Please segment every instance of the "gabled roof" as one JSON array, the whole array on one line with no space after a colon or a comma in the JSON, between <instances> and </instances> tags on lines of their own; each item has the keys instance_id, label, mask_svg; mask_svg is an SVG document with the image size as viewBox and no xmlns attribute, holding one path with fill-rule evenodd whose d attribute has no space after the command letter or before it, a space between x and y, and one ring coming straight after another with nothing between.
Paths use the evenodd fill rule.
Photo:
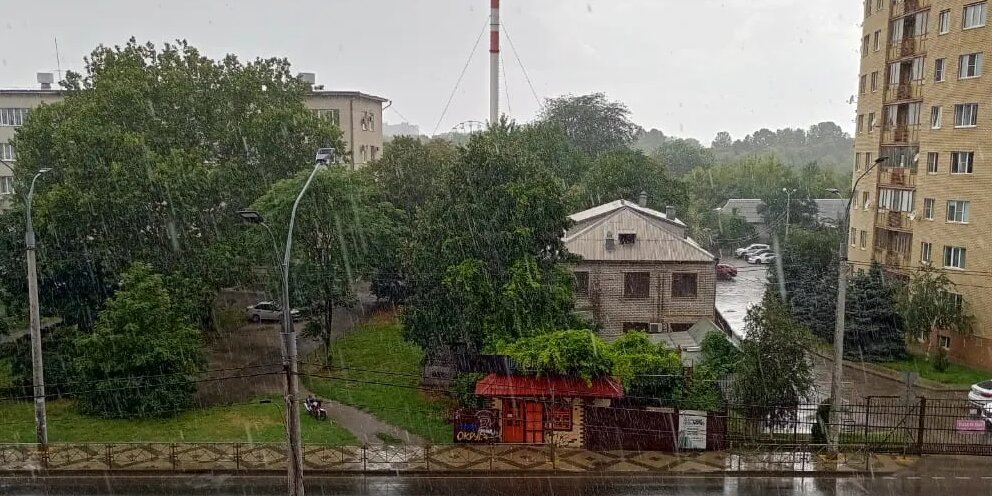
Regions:
<instances>
[{"instance_id":1,"label":"gabled roof","mask_svg":"<svg viewBox=\"0 0 992 496\"><path fill-rule=\"evenodd\" d=\"M610 213L623 208L628 208L640 212L653 218L669 222L684 227L687 225L677 218L669 219L666 214L655 210L640 206L637 203L626 200L617 200L601 205L570 215L570 219L577 223Z\"/></svg>"},{"instance_id":2,"label":"gabled roof","mask_svg":"<svg viewBox=\"0 0 992 496\"><path fill-rule=\"evenodd\" d=\"M724 206L717 209L723 213L730 214L734 214L736 209L736 215L742 217L748 223L764 223L764 218L758 211L760 206L765 205L761 199L728 199Z\"/></svg>"},{"instance_id":3,"label":"gabled roof","mask_svg":"<svg viewBox=\"0 0 992 496\"><path fill-rule=\"evenodd\" d=\"M840 220L844 218L849 199L831 198L827 199L813 199L817 206L817 216L820 220L824 220L828 219L833 220Z\"/></svg>"},{"instance_id":4,"label":"gabled roof","mask_svg":"<svg viewBox=\"0 0 992 496\"><path fill-rule=\"evenodd\" d=\"M480 396L495 397L550 397L554 396L576 398L609 398L618 399L624 396L623 387L614 379L607 377L593 379L587 383L584 379L578 377L556 376L537 377L533 376L490 374L476 384L475 394Z\"/></svg>"}]
</instances>

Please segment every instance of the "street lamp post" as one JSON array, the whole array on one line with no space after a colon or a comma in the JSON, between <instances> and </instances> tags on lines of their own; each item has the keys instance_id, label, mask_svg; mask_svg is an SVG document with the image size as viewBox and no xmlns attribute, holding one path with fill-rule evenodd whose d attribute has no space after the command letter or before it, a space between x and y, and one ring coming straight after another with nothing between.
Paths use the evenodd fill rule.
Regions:
<instances>
[{"instance_id":1,"label":"street lamp post","mask_svg":"<svg viewBox=\"0 0 992 496\"><path fill-rule=\"evenodd\" d=\"M791 190L787 188L783 188L782 191L786 193L787 197L786 214L785 237L786 241L788 240L790 225L791 201L791 195L797 191L794 189Z\"/></svg>"},{"instance_id":2,"label":"street lamp post","mask_svg":"<svg viewBox=\"0 0 992 496\"><path fill-rule=\"evenodd\" d=\"M41 332L36 259L36 243L31 209L36 181L41 176L52 169L42 167L34 176L31 182L26 201L26 230L25 235L27 270L29 306L30 334L33 378L33 393L35 405L36 432L38 444L47 445L48 441L43 364Z\"/></svg>"},{"instance_id":3,"label":"street lamp post","mask_svg":"<svg viewBox=\"0 0 992 496\"><path fill-rule=\"evenodd\" d=\"M833 370L831 382L831 402L829 415L828 442L829 448L832 453L837 453L839 446L839 431L841 399L841 391L843 371L846 296L848 281L848 266L847 262L848 248L848 232L850 228L850 211L858 183L877 166L889 159L889 157L879 157L853 183L845 212L838 252L838 279L834 335L833 342ZM832 188L830 192L841 198L840 191Z\"/></svg>"}]
</instances>

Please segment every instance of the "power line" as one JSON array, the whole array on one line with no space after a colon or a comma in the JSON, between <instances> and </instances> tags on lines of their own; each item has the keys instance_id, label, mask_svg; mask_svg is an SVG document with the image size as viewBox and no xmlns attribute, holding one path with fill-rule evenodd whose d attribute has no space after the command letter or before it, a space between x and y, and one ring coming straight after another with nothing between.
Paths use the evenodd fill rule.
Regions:
<instances>
[{"instance_id":1,"label":"power line","mask_svg":"<svg viewBox=\"0 0 992 496\"><path fill-rule=\"evenodd\" d=\"M439 118L431 135L435 134L447 112L454 97L458 87L464 76L476 51L489 23L488 16L484 24L464 66L459 76Z\"/></svg>"},{"instance_id":2,"label":"power line","mask_svg":"<svg viewBox=\"0 0 992 496\"><path fill-rule=\"evenodd\" d=\"M528 73L524 66L506 27L505 21L501 21L502 30L506 37L517 61L534 98L538 105L539 109L543 109L543 105L532 83Z\"/></svg>"}]
</instances>

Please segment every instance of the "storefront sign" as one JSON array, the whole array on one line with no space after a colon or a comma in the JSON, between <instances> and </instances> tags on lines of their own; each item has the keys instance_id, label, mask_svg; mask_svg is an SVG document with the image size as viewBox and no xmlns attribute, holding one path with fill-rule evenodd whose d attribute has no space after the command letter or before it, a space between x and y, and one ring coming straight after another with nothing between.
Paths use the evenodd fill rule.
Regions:
<instances>
[{"instance_id":1,"label":"storefront sign","mask_svg":"<svg viewBox=\"0 0 992 496\"><path fill-rule=\"evenodd\" d=\"M701 411L684 410L679 412L678 447L683 450L705 450L707 446L706 440L707 424L707 412Z\"/></svg>"},{"instance_id":2,"label":"storefront sign","mask_svg":"<svg viewBox=\"0 0 992 496\"><path fill-rule=\"evenodd\" d=\"M456 412L454 426L454 442L459 443L488 443L499 442L500 438L499 431L499 411L491 409L474 410L470 409L461 409Z\"/></svg>"}]
</instances>

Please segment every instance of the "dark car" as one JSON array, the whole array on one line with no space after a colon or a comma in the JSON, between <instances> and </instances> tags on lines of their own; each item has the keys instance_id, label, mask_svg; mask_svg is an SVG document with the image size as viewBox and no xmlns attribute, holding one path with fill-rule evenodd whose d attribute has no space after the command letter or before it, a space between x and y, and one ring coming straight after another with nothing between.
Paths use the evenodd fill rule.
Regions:
<instances>
[{"instance_id":1,"label":"dark car","mask_svg":"<svg viewBox=\"0 0 992 496\"><path fill-rule=\"evenodd\" d=\"M737 276L737 269L735 266L721 263L716 265L716 274L718 280L731 280Z\"/></svg>"}]
</instances>

